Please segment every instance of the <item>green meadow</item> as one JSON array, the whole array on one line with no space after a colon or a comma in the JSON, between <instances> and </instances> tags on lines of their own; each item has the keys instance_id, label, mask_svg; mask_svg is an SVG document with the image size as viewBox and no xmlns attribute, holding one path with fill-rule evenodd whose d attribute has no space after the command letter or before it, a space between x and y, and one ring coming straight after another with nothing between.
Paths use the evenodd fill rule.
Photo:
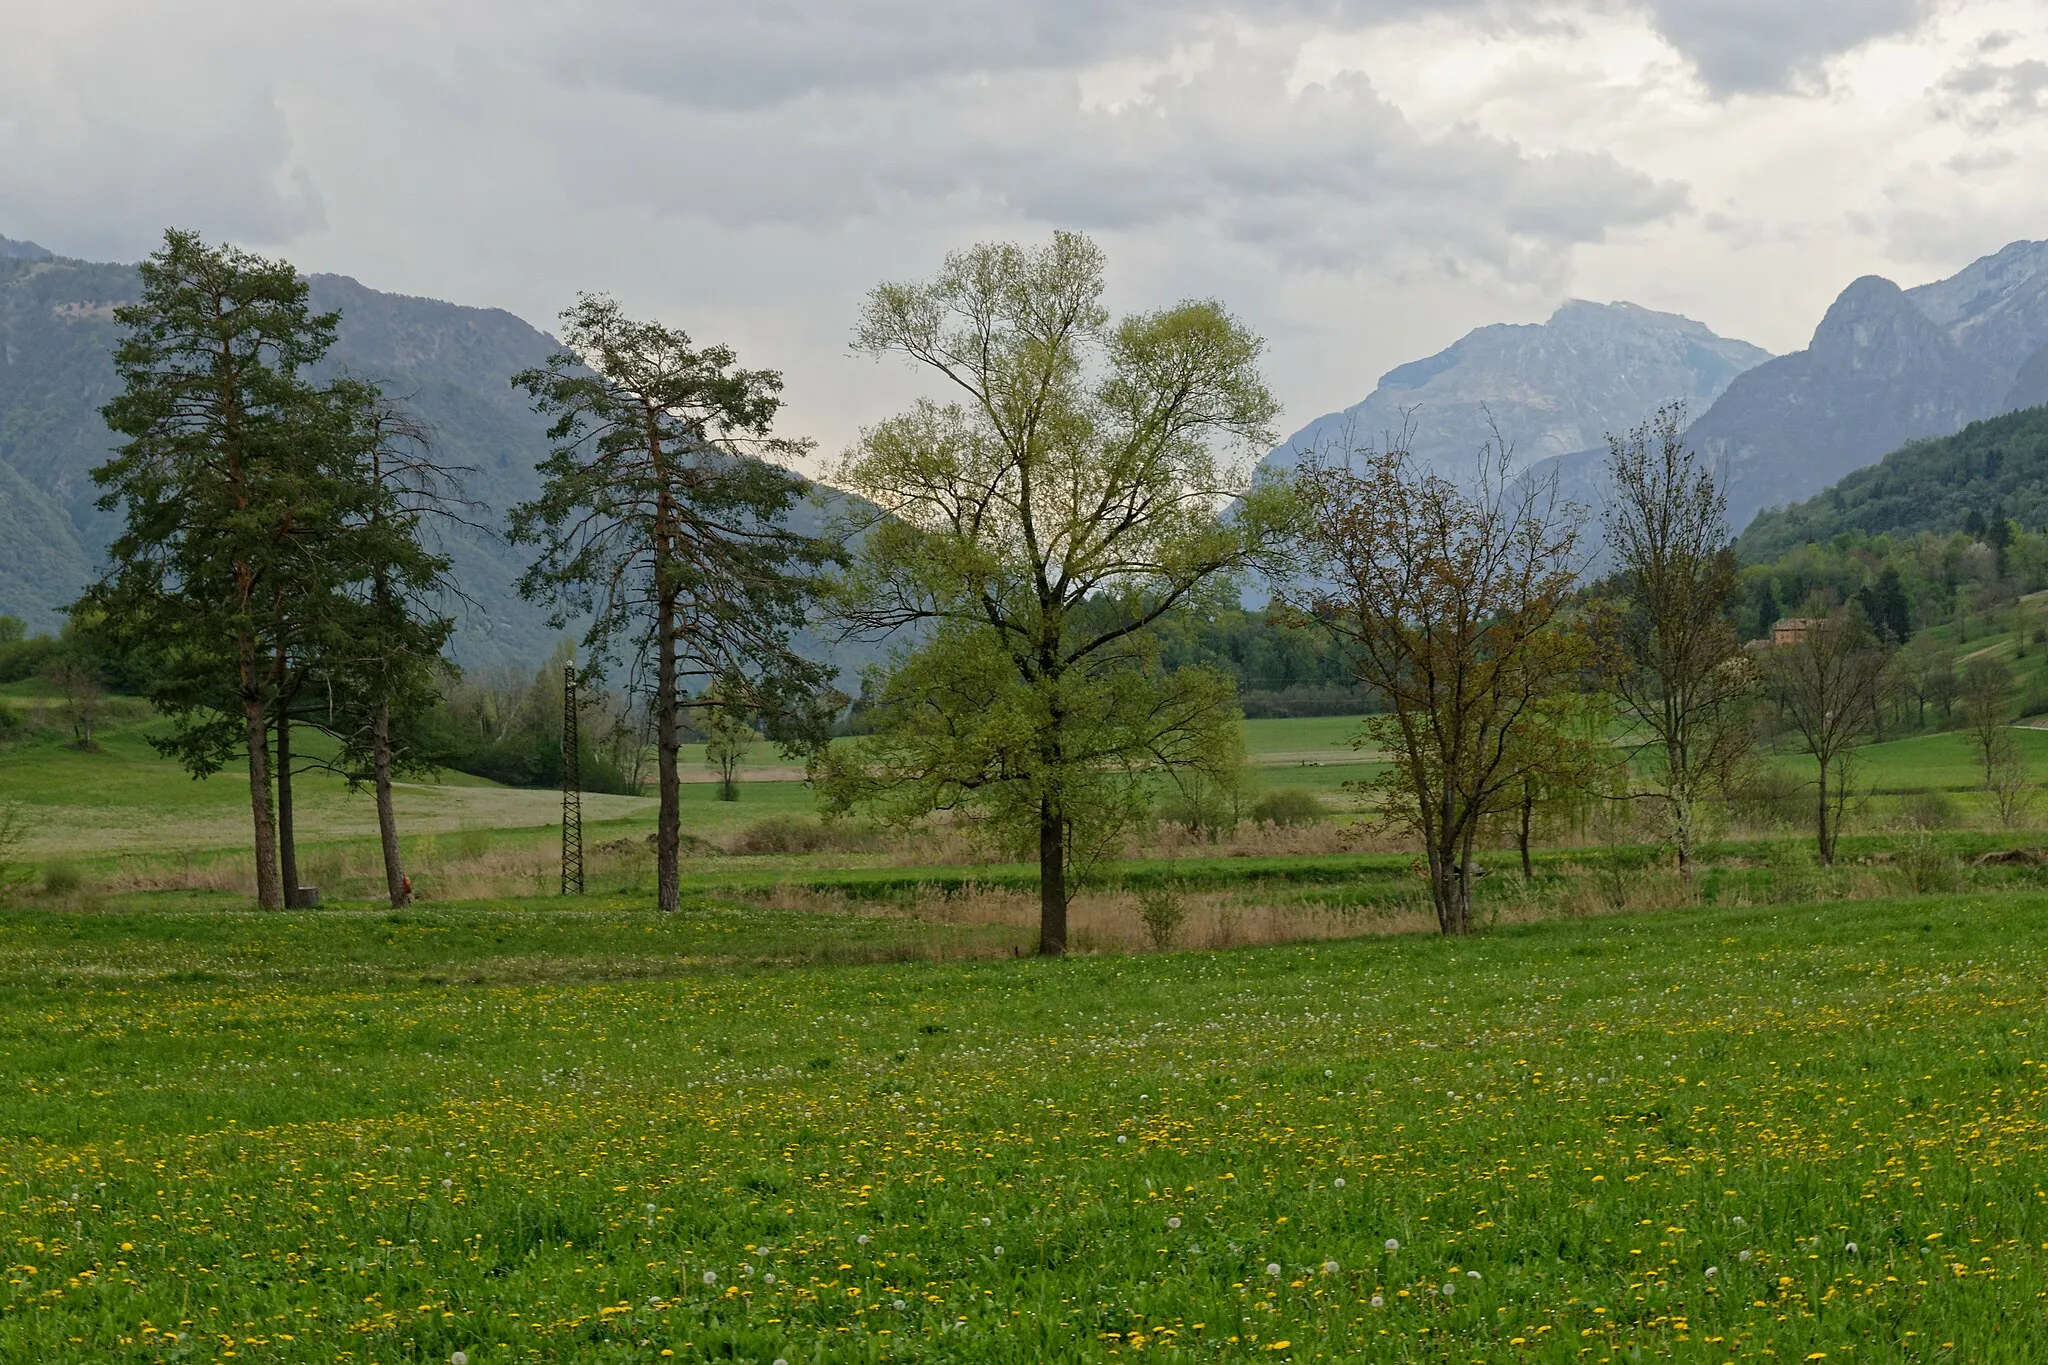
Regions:
<instances>
[{"instance_id":1,"label":"green meadow","mask_svg":"<svg viewBox=\"0 0 2048 1365\"><path fill-rule=\"evenodd\" d=\"M781 914L707 900L665 919L632 902L541 900L413 911L18 913L0 920L0 1125L10 1247L0 1358L37 1361L308 1360L960 1360L2032 1360L2048 1323L2048 1085L2041 1050L2048 896L2019 894L1662 913L1539 925L1458 943L1406 936L1242 951L1021 961L861 963L902 926L889 919Z\"/></svg>"},{"instance_id":2,"label":"green meadow","mask_svg":"<svg viewBox=\"0 0 2048 1365\"><path fill-rule=\"evenodd\" d=\"M267 915L248 908L245 786L230 773L195 784L149 748L147 715L117 700L93 753L73 749L31 686L0 702L43 724L0 751L0 796L28 815L0 937L0 1172L9 1245L0 1360L73 1361L551 1361L1532 1360L2034 1360L2048 1324L2048 1090L2040 1035L2048 954L2048 839L1986 821L1967 744L1951 732L1869 746L1856 769L1868 791L1835 870L1815 868L1798 825L1727 830L1683 887L1651 847L1551 837L1526 884L1498 851L1478 895L1488 933L1461 943L1431 937L1411 851L1355 837L1346 783L1375 770L1350 718L1247 722L1250 788L1317 790L1332 813L1323 823L1134 849L1076 898L1077 957L1031 960L1034 869L955 840L818 829L811 794L769 747L751 756L737 803L685 784L686 909L650 911L647 798L585 796L592 895L554 896L559 796L449 774L399 790L422 905L396 914L378 906L370 798L318 770L299 779L303 862L328 890L327 909ZM1191 907L1174 951L1147 951L1134 896L1168 886ZM1906 831L1890 813L1930 791L1954 803L1956 829ZM2020 734L2037 765L2048 734Z\"/></svg>"}]
</instances>

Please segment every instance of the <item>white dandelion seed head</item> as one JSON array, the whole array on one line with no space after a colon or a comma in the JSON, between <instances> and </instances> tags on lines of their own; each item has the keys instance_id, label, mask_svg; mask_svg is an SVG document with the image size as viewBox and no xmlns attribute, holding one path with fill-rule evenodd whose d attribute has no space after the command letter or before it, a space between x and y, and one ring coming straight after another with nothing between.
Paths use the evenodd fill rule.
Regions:
<instances>
[{"instance_id":1,"label":"white dandelion seed head","mask_svg":"<svg viewBox=\"0 0 2048 1365\"><path fill-rule=\"evenodd\" d=\"M1389 1237L1385 1242L1384 1247L1386 1252L1391 1253L1397 1252L1400 1248L1400 1244L1397 1239Z\"/></svg>"},{"instance_id":2,"label":"white dandelion seed head","mask_svg":"<svg viewBox=\"0 0 2048 1365\"><path fill-rule=\"evenodd\" d=\"M1334 1070L1326 1068L1324 1074L1326 1078L1334 1077Z\"/></svg>"},{"instance_id":3,"label":"white dandelion seed head","mask_svg":"<svg viewBox=\"0 0 2048 1365\"><path fill-rule=\"evenodd\" d=\"M1481 1273L1475 1270L1466 1271L1467 1278L1477 1281L1481 1279Z\"/></svg>"},{"instance_id":4,"label":"white dandelion seed head","mask_svg":"<svg viewBox=\"0 0 2048 1365\"><path fill-rule=\"evenodd\" d=\"M776 1282L777 1276L771 1272L763 1274L764 1283L772 1284Z\"/></svg>"},{"instance_id":5,"label":"white dandelion seed head","mask_svg":"<svg viewBox=\"0 0 2048 1365\"><path fill-rule=\"evenodd\" d=\"M451 1353L450 1360L450 1365L467 1365L468 1358L465 1352L459 1349Z\"/></svg>"},{"instance_id":6,"label":"white dandelion seed head","mask_svg":"<svg viewBox=\"0 0 2048 1365\"><path fill-rule=\"evenodd\" d=\"M452 1188L453 1182L452 1178L448 1178L444 1177L441 1183L444 1189L448 1188Z\"/></svg>"},{"instance_id":7,"label":"white dandelion seed head","mask_svg":"<svg viewBox=\"0 0 2048 1365\"><path fill-rule=\"evenodd\" d=\"M1276 1277L1280 1275L1281 1271L1281 1266L1277 1263L1268 1263L1265 1269L1266 1274L1271 1277Z\"/></svg>"},{"instance_id":8,"label":"white dandelion seed head","mask_svg":"<svg viewBox=\"0 0 2048 1365\"><path fill-rule=\"evenodd\" d=\"M1177 1216L1171 1216L1166 1220L1167 1226L1171 1229L1178 1229L1182 1224L1181 1218Z\"/></svg>"},{"instance_id":9,"label":"white dandelion seed head","mask_svg":"<svg viewBox=\"0 0 2048 1365\"><path fill-rule=\"evenodd\" d=\"M1710 1279L1718 1276L1718 1266L1708 1266L1705 1271L1705 1276Z\"/></svg>"},{"instance_id":10,"label":"white dandelion seed head","mask_svg":"<svg viewBox=\"0 0 2048 1365\"><path fill-rule=\"evenodd\" d=\"M906 1305L905 1300L898 1298L893 1301L893 1307L899 1311L905 1309Z\"/></svg>"},{"instance_id":11,"label":"white dandelion seed head","mask_svg":"<svg viewBox=\"0 0 2048 1365\"><path fill-rule=\"evenodd\" d=\"M999 1257L1003 1254L1004 1248L1000 1245L998 1245L993 1248L993 1254Z\"/></svg>"},{"instance_id":12,"label":"white dandelion seed head","mask_svg":"<svg viewBox=\"0 0 2048 1365\"><path fill-rule=\"evenodd\" d=\"M1845 1244L1845 1251L1852 1256L1858 1253L1858 1244L1852 1241Z\"/></svg>"},{"instance_id":13,"label":"white dandelion seed head","mask_svg":"<svg viewBox=\"0 0 2048 1365\"><path fill-rule=\"evenodd\" d=\"M1454 1296L1457 1290L1457 1285L1453 1282L1447 1282L1442 1286L1442 1291L1445 1296Z\"/></svg>"},{"instance_id":14,"label":"white dandelion seed head","mask_svg":"<svg viewBox=\"0 0 2048 1365\"><path fill-rule=\"evenodd\" d=\"M1326 1260L1323 1264L1322 1269L1325 1274L1334 1274L1338 1273L1340 1266L1338 1262L1334 1260Z\"/></svg>"},{"instance_id":15,"label":"white dandelion seed head","mask_svg":"<svg viewBox=\"0 0 2048 1365\"><path fill-rule=\"evenodd\" d=\"M1118 1144L1125 1144L1128 1140L1126 1135L1120 1135L1117 1136L1116 1140Z\"/></svg>"},{"instance_id":16,"label":"white dandelion seed head","mask_svg":"<svg viewBox=\"0 0 2048 1365\"><path fill-rule=\"evenodd\" d=\"M708 1286L713 1285L717 1282L718 1277L716 1272L707 1270L702 1274L702 1283Z\"/></svg>"},{"instance_id":17,"label":"white dandelion seed head","mask_svg":"<svg viewBox=\"0 0 2048 1365\"><path fill-rule=\"evenodd\" d=\"M1740 1260L1746 1262L1753 1259L1753 1253L1749 1250L1744 1249L1739 1255Z\"/></svg>"},{"instance_id":18,"label":"white dandelion seed head","mask_svg":"<svg viewBox=\"0 0 2048 1365\"><path fill-rule=\"evenodd\" d=\"M657 1211L657 1205L652 1202L648 1202L644 1206L646 1212L651 1214Z\"/></svg>"},{"instance_id":19,"label":"white dandelion seed head","mask_svg":"<svg viewBox=\"0 0 2048 1365\"><path fill-rule=\"evenodd\" d=\"M859 1234L856 1239L857 1244L864 1246L869 1244L871 1240L870 1234Z\"/></svg>"},{"instance_id":20,"label":"white dandelion seed head","mask_svg":"<svg viewBox=\"0 0 2048 1365\"><path fill-rule=\"evenodd\" d=\"M1335 1188L1341 1189L1346 1187L1346 1180L1342 1177L1337 1177L1333 1183Z\"/></svg>"},{"instance_id":21,"label":"white dandelion seed head","mask_svg":"<svg viewBox=\"0 0 2048 1365\"><path fill-rule=\"evenodd\" d=\"M788 1365L787 1359L782 1357L777 1357L773 1363L773 1365Z\"/></svg>"},{"instance_id":22,"label":"white dandelion seed head","mask_svg":"<svg viewBox=\"0 0 2048 1365\"><path fill-rule=\"evenodd\" d=\"M982 1226L987 1227L992 1225L992 1218L985 1216L980 1219Z\"/></svg>"},{"instance_id":23,"label":"white dandelion seed head","mask_svg":"<svg viewBox=\"0 0 2048 1365\"><path fill-rule=\"evenodd\" d=\"M1376 1309L1384 1307L1385 1301L1382 1295L1375 1294L1370 1301L1372 1307Z\"/></svg>"},{"instance_id":24,"label":"white dandelion seed head","mask_svg":"<svg viewBox=\"0 0 2048 1365\"><path fill-rule=\"evenodd\" d=\"M752 1276L754 1269L751 1264L744 1264L738 1269L742 1275Z\"/></svg>"}]
</instances>

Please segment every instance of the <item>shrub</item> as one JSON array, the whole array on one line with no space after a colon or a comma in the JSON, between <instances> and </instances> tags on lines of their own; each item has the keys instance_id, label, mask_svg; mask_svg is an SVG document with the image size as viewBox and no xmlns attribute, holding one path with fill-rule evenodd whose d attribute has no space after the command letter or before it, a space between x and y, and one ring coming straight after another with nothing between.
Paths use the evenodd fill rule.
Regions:
<instances>
[{"instance_id":1,"label":"shrub","mask_svg":"<svg viewBox=\"0 0 2048 1365\"><path fill-rule=\"evenodd\" d=\"M1301 788L1285 788L1264 795L1252 806L1250 814L1253 821L1286 827L1313 824L1327 817L1328 811L1320 797L1312 791Z\"/></svg>"},{"instance_id":2,"label":"shrub","mask_svg":"<svg viewBox=\"0 0 2048 1365\"><path fill-rule=\"evenodd\" d=\"M1794 903L1820 899L1826 888L1826 881L1813 847L1804 841L1775 844L1767 858L1768 891L1771 899L1778 903Z\"/></svg>"},{"instance_id":3,"label":"shrub","mask_svg":"<svg viewBox=\"0 0 2048 1365\"><path fill-rule=\"evenodd\" d=\"M1813 818L1812 799L1808 791L1809 784L1793 774L1774 767L1761 766L1730 794L1730 804L1733 814L1742 822L1761 827L1789 827L1801 825Z\"/></svg>"},{"instance_id":4,"label":"shrub","mask_svg":"<svg viewBox=\"0 0 2048 1365\"><path fill-rule=\"evenodd\" d=\"M765 818L747 827L733 840L732 851L739 854L756 855L872 851L880 846L881 834L871 826L843 822L825 823L790 815L778 815Z\"/></svg>"},{"instance_id":5,"label":"shrub","mask_svg":"<svg viewBox=\"0 0 2048 1365\"><path fill-rule=\"evenodd\" d=\"M31 874L17 858L28 836L28 819L26 809L20 802L0 803L0 903L5 903L13 889L26 881Z\"/></svg>"},{"instance_id":6,"label":"shrub","mask_svg":"<svg viewBox=\"0 0 2048 1365\"><path fill-rule=\"evenodd\" d=\"M1188 915L1186 900L1180 887L1172 882L1143 888L1138 891L1139 915L1154 950L1164 951L1170 947Z\"/></svg>"},{"instance_id":7,"label":"shrub","mask_svg":"<svg viewBox=\"0 0 2048 1365\"><path fill-rule=\"evenodd\" d=\"M83 882L82 875L76 866L67 862L53 862L46 866L43 873L43 891L49 895L68 895L79 890Z\"/></svg>"},{"instance_id":8,"label":"shrub","mask_svg":"<svg viewBox=\"0 0 2048 1365\"><path fill-rule=\"evenodd\" d=\"M1943 792L1925 792L1911 795L1901 803L1899 814L1900 822L1908 828L1918 830L1933 830L1954 828L1959 821L1960 811L1953 799Z\"/></svg>"},{"instance_id":9,"label":"shrub","mask_svg":"<svg viewBox=\"0 0 2048 1365\"><path fill-rule=\"evenodd\" d=\"M1919 894L1950 892L1962 889L1963 876L1959 861L1924 833L1906 841L1892 862L1908 890Z\"/></svg>"}]
</instances>

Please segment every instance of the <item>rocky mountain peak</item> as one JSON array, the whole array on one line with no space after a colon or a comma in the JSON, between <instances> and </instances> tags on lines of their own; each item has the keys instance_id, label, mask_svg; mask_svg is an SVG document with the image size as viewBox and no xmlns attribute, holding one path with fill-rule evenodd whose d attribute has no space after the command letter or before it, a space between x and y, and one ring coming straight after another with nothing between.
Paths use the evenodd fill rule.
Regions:
<instances>
[{"instance_id":1,"label":"rocky mountain peak","mask_svg":"<svg viewBox=\"0 0 2048 1365\"><path fill-rule=\"evenodd\" d=\"M1744 342L1723 338L1693 319L1622 302L1602 303L1574 299L1561 303L1544 323L1490 325L1476 329L1436 354L1389 370L1362 402L1310 422L1266 458L1274 467L1292 466L1304 452L1376 442L1409 426L1411 451L1421 460L1454 475L1465 473L1496 422L1526 460L1578 451L1645 419L1661 403L1677 397L1702 410L1741 372L1768 358L1768 353Z\"/></svg>"}]
</instances>

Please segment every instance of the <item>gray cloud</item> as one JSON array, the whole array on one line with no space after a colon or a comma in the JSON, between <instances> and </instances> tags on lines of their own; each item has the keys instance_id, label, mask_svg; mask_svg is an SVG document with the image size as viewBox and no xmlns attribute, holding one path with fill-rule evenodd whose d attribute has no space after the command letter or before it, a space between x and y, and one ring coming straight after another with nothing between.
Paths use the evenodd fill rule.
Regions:
<instances>
[{"instance_id":1,"label":"gray cloud","mask_svg":"<svg viewBox=\"0 0 2048 1365\"><path fill-rule=\"evenodd\" d=\"M769 108L693 113L688 142L640 132L598 140L597 129L623 125L599 97L580 113L592 136L572 138L587 172L596 157L612 192L649 193L629 172L659 156L669 173L655 190L666 210L728 225L817 224L942 213L982 220L1056 223L1106 231L1192 222L1293 266L1330 270L1479 272L1504 277L1555 277L1571 246L1601 239L1611 228L1664 218L1685 206L1684 187L1653 179L1600 154L1531 155L1508 142L1465 128L1424 136L1359 75L1289 93L1290 49L1225 46L1196 75L1158 78L1137 97L1112 109L1086 106L1068 75L1025 71L980 78L951 77L888 90L810 95Z\"/></svg>"},{"instance_id":2,"label":"gray cloud","mask_svg":"<svg viewBox=\"0 0 2048 1365\"><path fill-rule=\"evenodd\" d=\"M1948 73L1938 87L1942 115L1957 119L1975 131L1988 133L2048 114L2048 62L2032 59L2008 63L1974 60Z\"/></svg>"},{"instance_id":3,"label":"gray cloud","mask_svg":"<svg viewBox=\"0 0 2048 1365\"><path fill-rule=\"evenodd\" d=\"M1066 70L1104 60L1157 57L1238 24L1356 29L1419 16L1461 15L1500 25L1553 23L1561 10L1552 0L1030 0L702 0L680 7L657 0L634 0L626 5L532 7L516 20L548 31L549 60L571 79L590 88L630 87L680 104L727 108L765 104L818 92L867 89L943 75ZM1812 75L1818 64L1879 37L1905 31L1926 17L1932 0L1590 0L1590 9L1642 10L1718 93L1784 89Z\"/></svg>"},{"instance_id":4,"label":"gray cloud","mask_svg":"<svg viewBox=\"0 0 2048 1365\"><path fill-rule=\"evenodd\" d=\"M1803 78L1810 78L1819 63L1855 49L1872 40L1906 31L1926 18L1930 0L1649 0L1649 9L1659 29L1695 63L1708 86L1725 93L1786 89Z\"/></svg>"},{"instance_id":5,"label":"gray cloud","mask_svg":"<svg viewBox=\"0 0 2048 1365\"><path fill-rule=\"evenodd\" d=\"M294 161L292 137L276 100L274 71L247 63L234 47L191 42L166 18L140 10L116 22L89 25L69 43L38 45L17 27L9 43L0 44L0 218L18 232L43 233L74 253L133 254L167 223L205 225L210 231L252 241L285 242L323 225L325 208L308 169Z\"/></svg>"}]
</instances>

